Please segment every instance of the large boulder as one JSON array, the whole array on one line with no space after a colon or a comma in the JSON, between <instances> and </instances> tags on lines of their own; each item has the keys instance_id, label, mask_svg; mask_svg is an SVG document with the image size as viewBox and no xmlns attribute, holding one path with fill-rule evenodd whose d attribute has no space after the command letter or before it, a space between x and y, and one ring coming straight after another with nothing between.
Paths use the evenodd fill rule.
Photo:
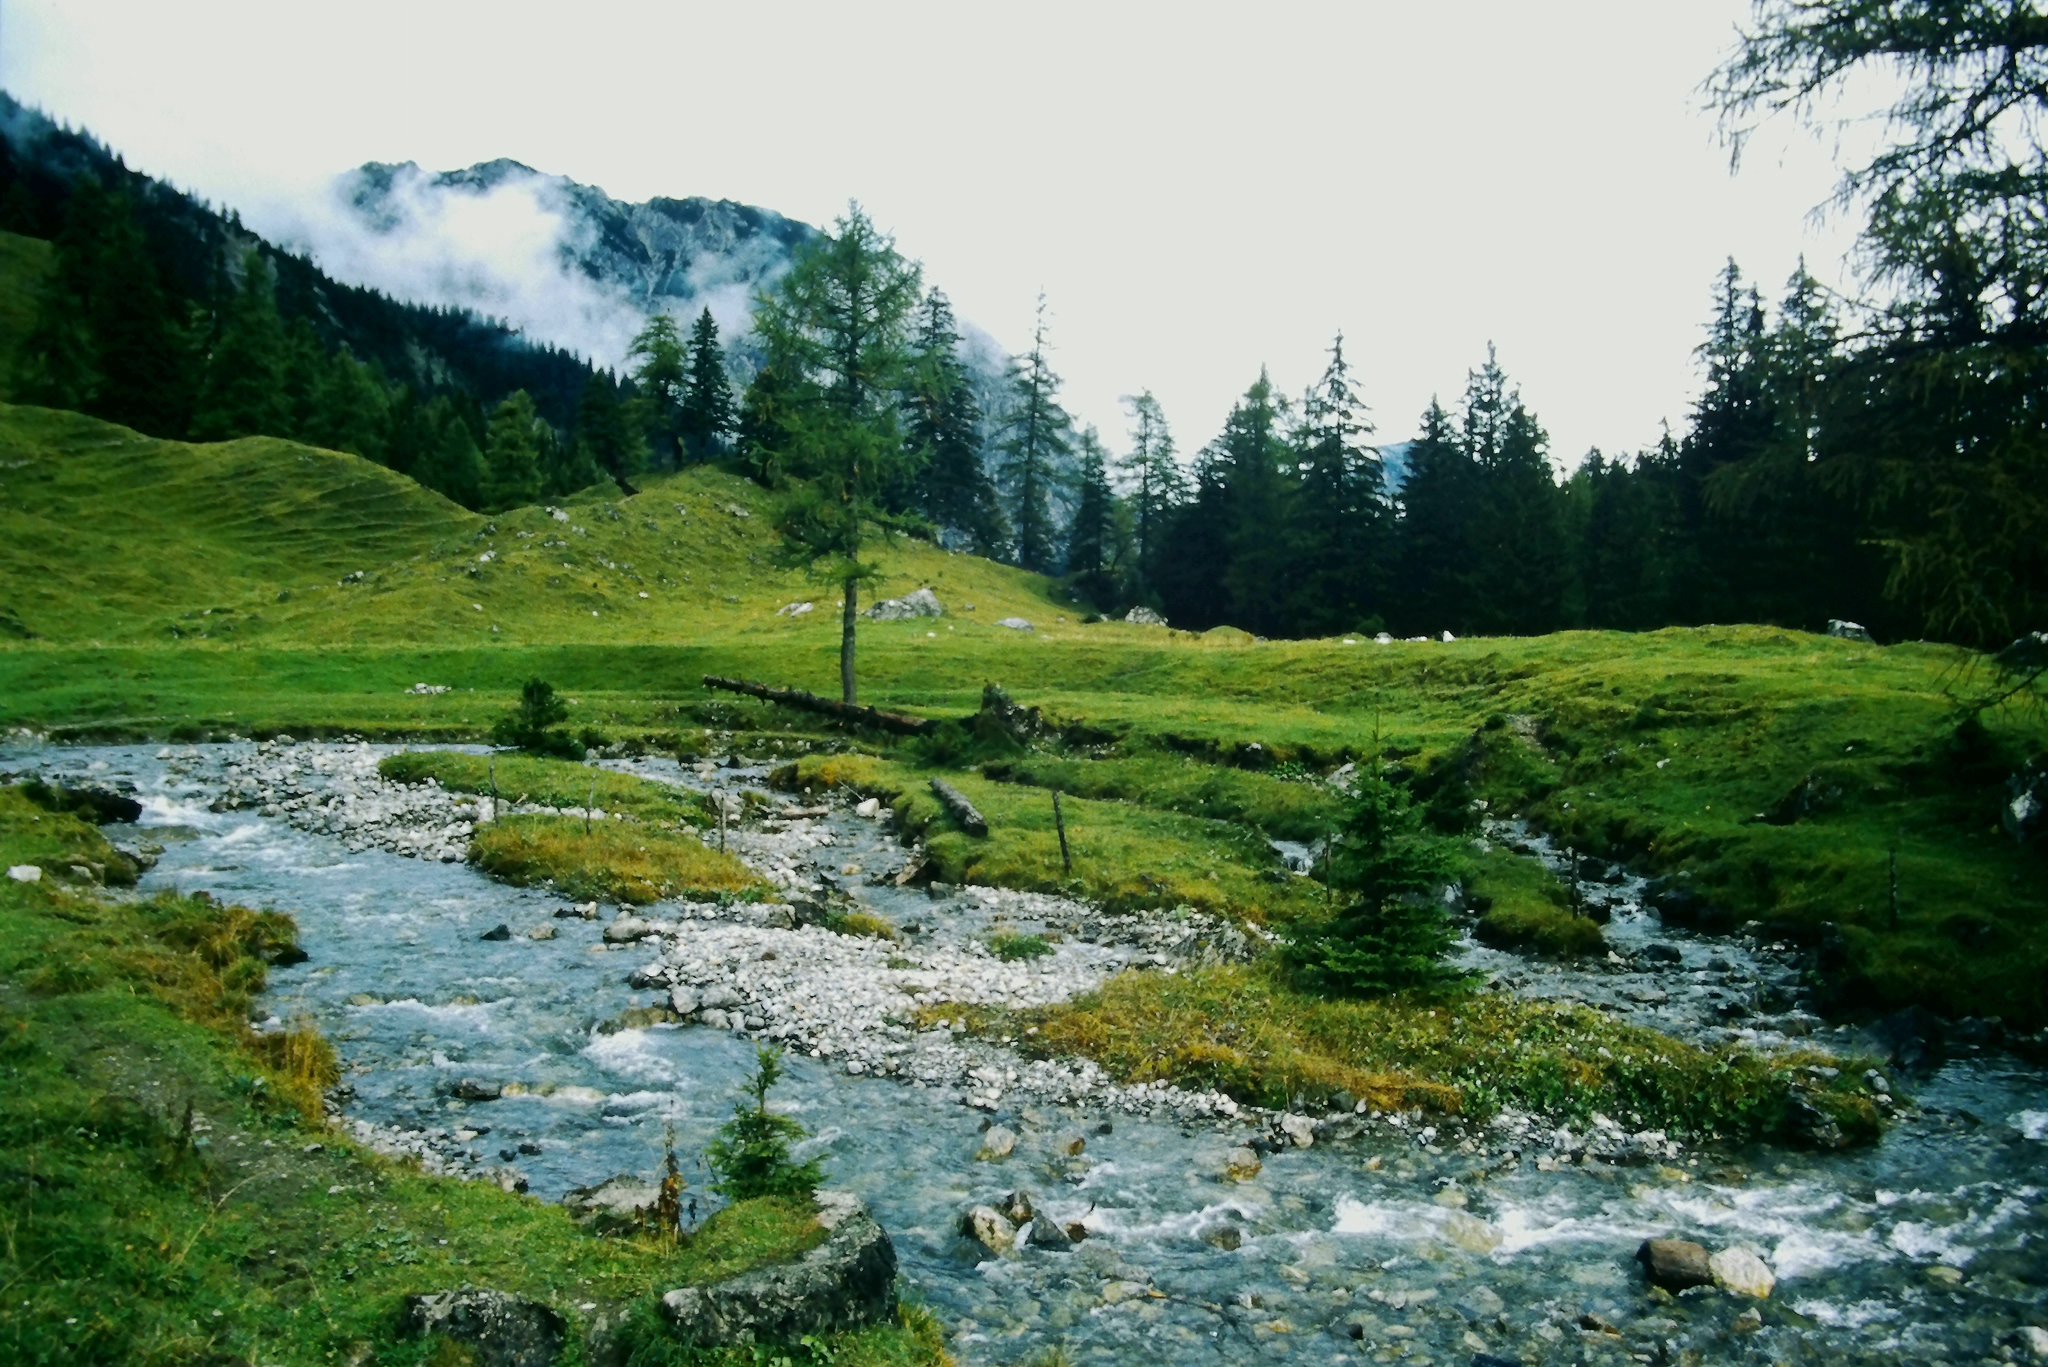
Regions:
<instances>
[{"instance_id":1,"label":"large boulder","mask_svg":"<svg viewBox=\"0 0 2048 1367\"><path fill-rule=\"evenodd\" d=\"M1842 619L1829 619L1826 630L1826 635L1837 638L1859 641L1866 643L1875 644L1874 638L1867 628L1855 622Z\"/></svg>"},{"instance_id":2,"label":"large boulder","mask_svg":"<svg viewBox=\"0 0 2048 1367\"><path fill-rule=\"evenodd\" d=\"M972 1207L962 1218L961 1232L991 1253L1001 1253L1015 1242L1016 1228L1003 1212L985 1204Z\"/></svg>"},{"instance_id":3,"label":"large boulder","mask_svg":"<svg viewBox=\"0 0 2048 1367\"><path fill-rule=\"evenodd\" d=\"M1713 1283L1714 1276L1707 1250L1701 1245L1691 1241L1669 1238L1657 1238L1644 1241L1636 1255L1652 1284L1673 1292Z\"/></svg>"},{"instance_id":4,"label":"large boulder","mask_svg":"<svg viewBox=\"0 0 2048 1367\"><path fill-rule=\"evenodd\" d=\"M935 618L943 615L944 609L930 587L923 587L902 598L877 601L864 614L875 621L890 621L917 618Z\"/></svg>"},{"instance_id":5,"label":"large boulder","mask_svg":"<svg viewBox=\"0 0 2048 1367\"><path fill-rule=\"evenodd\" d=\"M1775 1285L1775 1276L1755 1251L1741 1247L1731 1247L1715 1253L1709 1260L1711 1275L1716 1284L1728 1291L1761 1299L1769 1297Z\"/></svg>"},{"instance_id":6,"label":"large boulder","mask_svg":"<svg viewBox=\"0 0 2048 1367\"><path fill-rule=\"evenodd\" d=\"M819 1193L819 1223L829 1231L827 1239L792 1262L772 1265L707 1285L674 1289L662 1298L662 1312L676 1338L687 1344L714 1346L762 1342L794 1342L803 1336L858 1328L886 1320L896 1309L895 1281L897 1262L892 1242L857 1198L845 1193Z\"/></svg>"},{"instance_id":7,"label":"large boulder","mask_svg":"<svg viewBox=\"0 0 2048 1367\"><path fill-rule=\"evenodd\" d=\"M567 1326L564 1317L545 1304L500 1291L478 1288L407 1296L402 1313L402 1329L415 1335L438 1334L473 1346L478 1367L551 1367L565 1344Z\"/></svg>"},{"instance_id":8,"label":"large boulder","mask_svg":"<svg viewBox=\"0 0 2048 1367\"><path fill-rule=\"evenodd\" d=\"M1125 622L1138 625L1163 626L1167 625L1166 619L1155 610L1144 606L1138 606L1130 609L1124 618Z\"/></svg>"}]
</instances>

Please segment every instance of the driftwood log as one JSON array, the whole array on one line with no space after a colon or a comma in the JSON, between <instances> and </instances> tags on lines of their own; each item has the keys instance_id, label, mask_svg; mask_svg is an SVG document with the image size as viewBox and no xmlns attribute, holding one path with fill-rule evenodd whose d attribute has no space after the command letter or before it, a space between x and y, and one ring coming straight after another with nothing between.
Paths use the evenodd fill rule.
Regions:
<instances>
[{"instance_id":1,"label":"driftwood log","mask_svg":"<svg viewBox=\"0 0 2048 1367\"><path fill-rule=\"evenodd\" d=\"M942 779L935 778L930 781L930 788L955 821L970 834L979 837L987 837L989 830L986 820L961 792Z\"/></svg>"},{"instance_id":2,"label":"driftwood log","mask_svg":"<svg viewBox=\"0 0 2048 1367\"><path fill-rule=\"evenodd\" d=\"M905 735L919 735L929 733L938 723L932 720L839 701L798 689L780 688L743 680L707 675L702 678L705 688L729 691Z\"/></svg>"}]
</instances>

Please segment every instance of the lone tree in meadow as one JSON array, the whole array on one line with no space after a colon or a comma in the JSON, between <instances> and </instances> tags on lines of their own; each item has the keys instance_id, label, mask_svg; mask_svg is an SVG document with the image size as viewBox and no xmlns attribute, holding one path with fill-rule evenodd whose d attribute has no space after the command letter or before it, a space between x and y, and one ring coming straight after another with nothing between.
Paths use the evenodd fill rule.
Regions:
<instances>
[{"instance_id":1,"label":"lone tree in meadow","mask_svg":"<svg viewBox=\"0 0 2048 1367\"><path fill-rule=\"evenodd\" d=\"M1347 900L1330 920L1293 940L1288 955L1297 971L1319 989L1341 996L1372 997L1412 990L1442 989L1464 976L1445 961L1455 939L1439 894L1453 874L1448 841L1424 832L1421 813L1413 808L1404 789L1384 778L1375 758L1345 825L1330 849L1327 877L1332 891Z\"/></svg>"},{"instance_id":2,"label":"lone tree in meadow","mask_svg":"<svg viewBox=\"0 0 2048 1367\"><path fill-rule=\"evenodd\" d=\"M535 753L557 755L564 758L581 759L583 749L566 730L556 729L568 716L568 706L558 697L552 684L536 677L523 685L519 704L494 724L492 735L494 743Z\"/></svg>"},{"instance_id":3,"label":"lone tree in meadow","mask_svg":"<svg viewBox=\"0 0 2048 1367\"><path fill-rule=\"evenodd\" d=\"M882 497L914 459L900 429L900 395L909 382L913 356L910 325L920 297L920 268L899 256L891 238L877 230L858 205L851 205L830 236L806 248L776 286L759 300L754 326L766 356L766 371L777 376L778 409L772 437L781 449L769 465L795 480L777 522L786 558L842 585L843 595L840 665L843 701L857 702L855 654L859 585L877 574L877 566L861 558L871 538L889 530Z\"/></svg>"}]
</instances>

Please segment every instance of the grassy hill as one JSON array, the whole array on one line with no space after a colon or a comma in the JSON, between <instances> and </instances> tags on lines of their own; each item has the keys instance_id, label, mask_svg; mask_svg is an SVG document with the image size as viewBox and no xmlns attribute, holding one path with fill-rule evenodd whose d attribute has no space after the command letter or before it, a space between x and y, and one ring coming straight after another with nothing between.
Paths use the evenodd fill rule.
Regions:
<instances>
[{"instance_id":1,"label":"grassy hill","mask_svg":"<svg viewBox=\"0 0 2048 1367\"><path fill-rule=\"evenodd\" d=\"M930 584L948 609L944 619L861 625L863 700L937 714L970 714L991 681L1062 720L1073 743L972 778L973 789L1034 833L1049 785L1063 788L1120 864L1080 886L1147 887L1249 916L1285 920L1292 901L1259 877L1251 831L1298 837L1335 817L1319 771L1376 749L1397 757L1444 816L1478 799L1533 816L1583 849L1685 877L1727 917L1833 947L1842 998L2046 1022L2043 860L1997 831L2007 775L2048 746L2041 715L2005 709L1961 730L1949 688L1973 656L1928 643L1878 647L1768 628L1727 627L1382 645L1342 640L1260 643L1233 631L1201 635L1083 620L1053 581L905 540L883 554L882 596ZM546 676L577 702L572 723L692 744L693 728L776 736L803 719L701 690L703 673L733 674L830 692L837 682L837 589L775 566L769 495L740 478L706 467L652 479L641 494L481 518L361 459L263 439L203 447L161 442L66 413L0 408L0 726L68 727L73 735L329 732L480 737L527 677ZM980 861L991 877L1032 886L1062 885L1056 852L1034 835ZM885 757L892 774L960 767L963 758L896 746ZM1897 851L1900 923L1891 925L1889 859ZM1033 621L1029 635L994 625L1008 615ZM451 687L437 696L408 694L416 681Z\"/></svg>"}]
</instances>

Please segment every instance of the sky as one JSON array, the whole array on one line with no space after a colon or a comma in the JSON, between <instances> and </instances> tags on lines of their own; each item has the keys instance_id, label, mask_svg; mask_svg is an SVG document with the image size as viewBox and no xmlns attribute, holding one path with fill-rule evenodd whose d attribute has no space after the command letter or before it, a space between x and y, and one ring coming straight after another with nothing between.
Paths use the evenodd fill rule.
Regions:
<instances>
[{"instance_id":1,"label":"sky","mask_svg":"<svg viewBox=\"0 0 2048 1367\"><path fill-rule=\"evenodd\" d=\"M1716 275L1731 255L1773 297L1802 256L1822 282L1852 288L1844 258L1855 224L1813 214L1835 183L1834 147L1789 124L1765 128L1735 171L1698 89L1732 44L1748 0L1261 4L1037 3L553 3L0 0L0 86L63 122L90 130L137 167L242 212L259 231L319 214L335 176L366 161L415 161L435 171L505 156L636 201L657 195L732 198L824 226L856 199L970 320L1013 351L1027 347L1041 289L1068 408L1120 450L1128 424L1122 397L1150 388L1187 453L1210 439L1262 366L1290 394L1314 381L1339 330L1384 441L1408 438L1432 394L1452 405L1491 341L1567 467L1589 448L1633 452L1682 422L1699 383L1695 356Z\"/></svg>"}]
</instances>

